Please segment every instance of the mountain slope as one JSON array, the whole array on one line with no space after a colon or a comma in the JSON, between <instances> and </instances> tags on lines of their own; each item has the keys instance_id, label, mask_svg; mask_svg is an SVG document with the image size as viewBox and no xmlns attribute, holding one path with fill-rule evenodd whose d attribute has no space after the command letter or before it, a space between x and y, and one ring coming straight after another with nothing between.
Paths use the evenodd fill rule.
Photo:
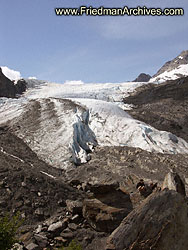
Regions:
<instances>
[{"instance_id":1,"label":"mountain slope","mask_svg":"<svg viewBox=\"0 0 188 250\"><path fill-rule=\"evenodd\" d=\"M124 102L128 104L133 104L135 105L133 109L128 111L127 112L136 119L143 121L160 130L169 131L178 136L188 141L188 77L183 78L172 81L169 81L165 83L158 85L151 84L145 85L141 87L130 96L124 99Z\"/></svg>"},{"instance_id":2,"label":"mountain slope","mask_svg":"<svg viewBox=\"0 0 188 250\"><path fill-rule=\"evenodd\" d=\"M4 127L0 127L0 184L1 188L0 207L0 211L8 211L12 213L19 210L25 220L25 223L33 225L43 219L47 218L65 205L65 200L67 199L81 197L80 194L64 183L61 171L54 168L48 165L43 161L39 160L37 156L24 142L9 131Z\"/></svg>"},{"instance_id":3,"label":"mountain slope","mask_svg":"<svg viewBox=\"0 0 188 250\"><path fill-rule=\"evenodd\" d=\"M184 76L188 76L188 50L182 52L180 52L182 53L172 60L165 63L159 70L150 80L150 82L157 83L161 83L166 81L167 80L174 80L178 78L180 78Z\"/></svg>"}]
</instances>

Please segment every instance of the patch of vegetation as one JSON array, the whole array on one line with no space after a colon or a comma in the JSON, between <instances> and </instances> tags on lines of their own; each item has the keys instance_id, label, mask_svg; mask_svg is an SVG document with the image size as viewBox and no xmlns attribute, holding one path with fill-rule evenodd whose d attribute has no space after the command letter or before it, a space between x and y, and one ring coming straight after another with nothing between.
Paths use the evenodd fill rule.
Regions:
<instances>
[{"instance_id":1,"label":"patch of vegetation","mask_svg":"<svg viewBox=\"0 0 188 250\"><path fill-rule=\"evenodd\" d=\"M7 250L12 249L10 248L17 242L19 241L16 239L16 234L18 230L23 222L23 220L20 220L20 215L18 212L16 215L12 216L9 215L11 214L6 213L8 214L2 215L0 217L0 249L3 250Z\"/></svg>"},{"instance_id":2,"label":"patch of vegetation","mask_svg":"<svg viewBox=\"0 0 188 250\"><path fill-rule=\"evenodd\" d=\"M68 247L62 247L58 249L61 250L82 250L82 248L80 244L77 242L79 241L73 240L69 243Z\"/></svg>"}]
</instances>

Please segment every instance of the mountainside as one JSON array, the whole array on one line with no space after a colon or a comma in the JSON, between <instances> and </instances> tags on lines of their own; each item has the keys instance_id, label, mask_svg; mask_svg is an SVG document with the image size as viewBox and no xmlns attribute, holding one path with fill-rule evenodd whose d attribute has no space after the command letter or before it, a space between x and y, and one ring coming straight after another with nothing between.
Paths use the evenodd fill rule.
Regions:
<instances>
[{"instance_id":1,"label":"mountainside","mask_svg":"<svg viewBox=\"0 0 188 250\"><path fill-rule=\"evenodd\" d=\"M177 57L170 61L166 62L150 80L150 82L156 83L160 83L164 82L168 80L174 80L181 77L188 76L188 50L181 52L181 54L177 56Z\"/></svg>"},{"instance_id":2,"label":"mountainside","mask_svg":"<svg viewBox=\"0 0 188 250\"><path fill-rule=\"evenodd\" d=\"M135 105L133 109L127 112L136 119L143 121L160 130L169 131L178 136L188 141L188 93L188 77L183 78L167 82L159 85L151 84L145 85L137 89L137 91L130 96L124 99L125 104L126 103Z\"/></svg>"}]
</instances>

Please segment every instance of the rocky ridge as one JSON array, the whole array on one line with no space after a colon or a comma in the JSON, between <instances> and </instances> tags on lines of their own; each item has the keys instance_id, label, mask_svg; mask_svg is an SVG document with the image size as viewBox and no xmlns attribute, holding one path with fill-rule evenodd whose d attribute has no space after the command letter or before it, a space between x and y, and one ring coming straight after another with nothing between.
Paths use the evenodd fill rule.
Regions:
<instances>
[{"instance_id":1,"label":"rocky ridge","mask_svg":"<svg viewBox=\"0 0 188 250\"><path fill-rule=\"evenodd\" d=\"M134 80L132 81L135 82L148 82L151 78L152 77L148 74L142 73Z\"/></svg>"}]
</instances>

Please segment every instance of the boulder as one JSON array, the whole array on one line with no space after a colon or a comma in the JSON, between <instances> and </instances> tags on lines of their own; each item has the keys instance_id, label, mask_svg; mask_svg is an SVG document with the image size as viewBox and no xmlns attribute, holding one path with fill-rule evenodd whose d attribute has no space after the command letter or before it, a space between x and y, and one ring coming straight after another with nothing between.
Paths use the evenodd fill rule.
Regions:
<instances>
[{"instance_id":1,"label":"boulder","mask_svg":"<svg viewBox=\"0 0 188 250\"><path fill-rule=\"evenodd\" d=\"M188 249L188 207L185 200L183 196L173 190L168 190L166 189L162 191L154 193L144 200L141 205L133 210L122 222L118 228L108 237L106 247L105 249L112 250L112 249L119 250L131 249L132 250L147 250L151 249L160 250L183 250Z\"/></svg>"},{"instance_id":2,"label":"boulder","mask_svg":"<svg viewBox=\"0 0 188 250\"><path fill-rule=\"evenodd\" d=\"M100 193L95 197L97 198L89 199L85 199L83 205L83 215L91 226L96 230L98 231L107 232L112 232L121 222L123 218L129 214L132 210L133 209L129 194L126 194L119 190L111 190L111 192L102 194Z\"/></svg>"},{"instance_id":3,"label":"boulder","mask_svg":"<svg viewBox=\"0 0 188 250\"><path fill-rule=\"evenodd\" d=\"M48 237L47 239L46 235L42 234L38 234L34 235L34 237L36 241L40 248L42 248L42 249L48 246Z\"/></svg>"},{"instance_id":4,"label":"boulder","mask_svg":"<svg viewBox=\"0 0 188 250\"><path fill-rule=\"evenodd\" d=\"M162 185L162 189L168 188L170 190L174 190L179 193L183 195L184 196L186 195L185 188L185 186L182 180L178 174L172 170L165 176L165 177L164 181Z\"/></svg>"},{"instance_id":5,"label":"boulder","mask_svg":"<svg viewBox=\"0 0 188 250\"><path fill-rule=\"evenodd\" d=\"M51 224L48 229L48 232L52 233L54 235L58 235L58 233L59 233L65 229L66 228L66 224L61 221L58 221L58 222Z\"/></svg>"}]
</instances>

